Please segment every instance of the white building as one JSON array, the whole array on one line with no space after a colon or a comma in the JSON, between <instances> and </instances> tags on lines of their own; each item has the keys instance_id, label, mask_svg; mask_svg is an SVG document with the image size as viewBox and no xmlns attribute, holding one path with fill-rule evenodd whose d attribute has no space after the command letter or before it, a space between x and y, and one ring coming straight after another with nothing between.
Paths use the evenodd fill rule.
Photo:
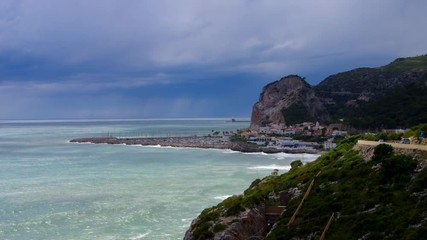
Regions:
<instances>
[{"instance_id":1,"label":"white building","mask_svg":"<svg viewBox=\"0 0 427 240\"><path fill-rule=\"evenodd\" d=\"M333 130L331 135L335 137L338 136L345 136L347 135L347 131L345 131Z\"/></svg>"},{"instance_id":2,"label":"white building","mask_svg":"<svg viewBox=\"0 0 427 240\"><path fill-rule=\"evenodd\" d=\"M330 150L336 147L338 145L335 143L331 141L333 140L327 140L329 141L325 141L323 145L324 150Z\"/></svg>"}]
</instances>

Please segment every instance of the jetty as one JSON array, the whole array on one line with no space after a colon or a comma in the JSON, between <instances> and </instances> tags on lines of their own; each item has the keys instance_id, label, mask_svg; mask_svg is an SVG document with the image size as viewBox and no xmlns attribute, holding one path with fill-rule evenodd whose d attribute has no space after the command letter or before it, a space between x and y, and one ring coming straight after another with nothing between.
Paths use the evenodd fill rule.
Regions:
<instances>
[{"instance_id":1,"label":"jetty","mask_svg":"<svg viewBox=\"0 0 427 240\"><path fill-rule=\"evenodd\" d=\"M231 141L229 137L215 136L211 136L206 136L163 137L135 138L105 137L97 137L81 138L70 140L71 143L83 143L104 144L127 145L153 146L170 147L213 149L229 149L235 151L250 153L254 152L275 153L305 153L316 154L319 152L314 150L285 148L276 148L260 146L259 145L236 141L238 142Z\"/></svg>"},{"instance_id":2,"label":"jetty","mask_svg":"<svg viewBox=\"0 0 427 240\"><path fill-rule=\"evenodd\" d=\"M163 137L141 138L119 138L115 137L85 138L80 138L71 140L70 142L75 143L87 143L102 144L100 143L109 144L136 145L147 146L179 147L202 148L206 148L225 149L229 148L229 140L224 138L219 137L201 136L189 136L187 137Z\"/></svg>"}]
</instances>

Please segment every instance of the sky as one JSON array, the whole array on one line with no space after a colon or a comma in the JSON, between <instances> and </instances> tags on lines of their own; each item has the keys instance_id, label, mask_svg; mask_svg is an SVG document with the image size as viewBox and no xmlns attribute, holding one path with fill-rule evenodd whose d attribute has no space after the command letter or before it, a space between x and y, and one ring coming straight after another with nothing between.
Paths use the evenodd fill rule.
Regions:
<instances>
[{"instance_id":1,"label":"sky","mask_svg":"<svg viewBox=\"0 0 427 240\"><path fill-rule=\"evenodd\" d=\"M258 99L263 86L290 74L297 74L304 77L310 84L315 85L330 75L360 67L378 67L389 63L396 58L427 54L427 1L423 0L249 0L90 0L0 0L0 119L154 118L185 118L250 117L253 105Z\"/></svg>"}]
</instances>

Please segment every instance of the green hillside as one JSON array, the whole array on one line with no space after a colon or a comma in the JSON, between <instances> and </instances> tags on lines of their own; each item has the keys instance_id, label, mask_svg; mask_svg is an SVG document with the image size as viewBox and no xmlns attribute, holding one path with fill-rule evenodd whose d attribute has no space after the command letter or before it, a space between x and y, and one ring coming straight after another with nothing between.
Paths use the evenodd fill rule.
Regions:
<instances>
[{"instance_id":1,"label":"green hillside","mask_svg":"<svg viewBox=\"0 0 427 240\"><path fill-rule=\"evenodd\" d=\"M385 96L377 101L365 105L353 112L348 114L348 122L357 128L362 129L376 130L381 129L403 128L425 122L427 122L427 85L422 83L418 84L414 83Z\"/></svg>"},{"instance_id":2,"label":"green hillside","mask_svg":"<svg viewBox=\"0 0 427 240\"><path fill-rule=\"evenodd\" d=\"M415 174L416 161L409 156L393 154L386 150L381 150L374 156L375 160L366 163L352 148L352 144L347 143L342 145L337 149L323 156L317 161L291 173L286 178L297 179L302 181L315 178L316 182L315 186L304 204L295 223L288 228L286 225L300 201L299 197L290 202L288 209L281 218L279 225L267 239L290 239L296 236L308 239L310 235L320 236L332 212L336 217L327 233L327 239L331 240L352 239L427 239L427 225L425 225L427 210L427 202L425 196L425 192L427 185L427 168ZM318 178L314 177L314 172L322 171Z\"/></svg>"},{"instance_id":3,"label":"green hillside","mask_svg":"<svg viewBox=\"0 0 427 240\"><path fill-rule=\"evenodd\" d=\"M325 154L317 160L300 167L299 162L294 162L290 171L282 175L269 177L254 181L248 190L242 195L232 197L216 206L205 210L200 216L193 226L194 239L212 239L215 234L219 234L237 222L249 222L254 221L246 217L232 220L230 225L223 225L224 219L229 219L233 216L238 216L249 209L265 205L278 205L274 197L284 193L291 196L286 209L275 226L267 225L256 233L272 231L265 239L319 239L332 213L335 215L326 236L327 240L376 239L427 239L427 168L421 168L413 157L394 153L390 145L380 145L375 148L374 156L371 161L365 161L358 151L353 149L356 137L344 141L335 149ZM289 221L301 202L304 194L314 178L314 185L304 202L294 222L288 226ZM264 239L259 236L253 239Z\"/></svg>"},{"instance_id":4,"label":"green hillside","mask_svg":"<svg viewBox=\"0 0 427 240\"><path fill-rule=\"evenodd\" d=\"M316 94L323 102L327 109L327 112L334 123L339 119L345 119L352 125L359 128L368 129L373 129L403 127L407 127L425 121L427 101L426 102L427 70L427 55L407 58L400 58L385 66L377 68L361 68L333 75L329 77L314 87Z\"/></svg>"},{"instance_id":5,"label":"green hillside","mask_svg":"<svg viewBox=\"0 0 427 240\"><path fill-rule=\"evenodd\" d=\"M423 55L421 56L412 57L406 58L399 58L394 61L390 64L380 68L380 69L384 71L395 72L426 72L427 70L427 55Z\"/></svg>"}]
</instances>

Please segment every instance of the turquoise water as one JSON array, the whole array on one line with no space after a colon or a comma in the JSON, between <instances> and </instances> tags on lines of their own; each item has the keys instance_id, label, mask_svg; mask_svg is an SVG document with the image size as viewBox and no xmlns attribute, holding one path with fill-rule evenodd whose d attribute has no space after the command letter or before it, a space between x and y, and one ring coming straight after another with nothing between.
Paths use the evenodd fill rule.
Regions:
<instances>
[{"instance_id":1,"label":"turquoise water","mask_svg":"<svg viewBox=\"0 0 427 240\"><path fill-rule=\"evenodd\" d=\"M95 136L169 136L202 135L209 134L213 130L234 130L247 127L247 122L230 123L222 119L214 120L146 120L74 121L0 121L0 239L156 239L182 239L192 220L205 208L215 205L227 196L240 193L249 186L254 179L263 177L271 173L272 169L277 168L284 173L289 167L289 163L296 159L311 161L315 159L317 155L301 154L297 155L281 154L246 154L224 150L206 150L186 148L166 148L116 145L74 144L67 142L73 138Z\"/></svg>"}]
</instances>

